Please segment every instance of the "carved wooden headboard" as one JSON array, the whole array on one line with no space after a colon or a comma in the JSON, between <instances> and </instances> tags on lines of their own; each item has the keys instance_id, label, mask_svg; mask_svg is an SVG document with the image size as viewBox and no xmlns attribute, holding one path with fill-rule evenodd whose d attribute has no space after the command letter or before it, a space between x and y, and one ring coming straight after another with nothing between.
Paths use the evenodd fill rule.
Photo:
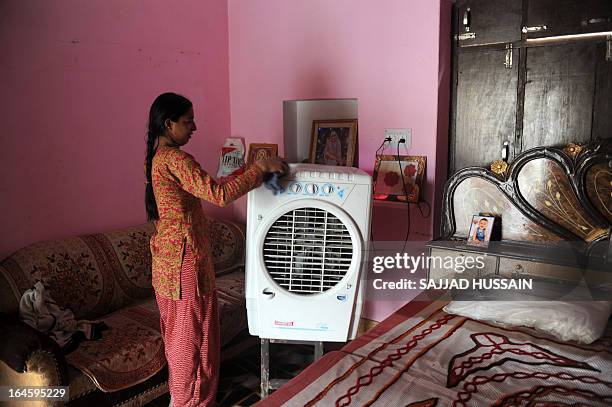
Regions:
<instances>
[{"instance_id":1,"label":"carved wooden headboard","mask_svg":"<svg viewBox=\"0 0 612 407\"><path fill-rule=\"evenodd\" d=\"M442 239L466 239L473 214L486 213L502 217L502 240L540 242L568 240L583 241L588 244L609 238L612 221L612 139L584 146L571 144L563 148L541 147L519 154L511 164L496 160L489 169L474 167L466 168L453 175L447 182L444 193L444 206L442 228Z\"/></svg>"}]
</instances>

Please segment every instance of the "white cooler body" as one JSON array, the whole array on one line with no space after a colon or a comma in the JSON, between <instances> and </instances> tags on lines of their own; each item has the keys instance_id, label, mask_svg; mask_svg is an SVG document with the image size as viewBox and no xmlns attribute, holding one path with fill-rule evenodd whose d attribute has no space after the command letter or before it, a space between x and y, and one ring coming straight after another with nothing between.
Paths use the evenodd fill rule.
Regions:
<instances>
[{"instance_id":1,"label":"white cooler body","mask_svg":"<svg viewBox=\"0 0 612 407\"><path fill-rule=\"evenodd\" d=\"M248 194L246 273L246 300L249 330L251 334L262 338L315 341L346 341L356 336L363 301L364 285L362 281L366 274L366 241L369 236L372 200L372 181L368 174L356 168L325 166L309 164L291 164L291 175L280 181L286 189L284 193L276 195L262 185Z\"/></svg>"}]
</instances>

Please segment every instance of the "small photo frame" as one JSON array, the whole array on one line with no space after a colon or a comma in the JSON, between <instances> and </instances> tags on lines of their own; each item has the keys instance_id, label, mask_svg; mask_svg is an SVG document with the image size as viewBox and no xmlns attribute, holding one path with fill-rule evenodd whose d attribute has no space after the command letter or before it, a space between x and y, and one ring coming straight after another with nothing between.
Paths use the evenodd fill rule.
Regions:
<instances>
[{"instance_id":1,"label":"small photo frame","mask_svg":"<svg viewBox=\"0 0 612 407\"><path fill-rule=\"evenodd\" d=\"M467 239L467 243L472 245L483 246L488 246L491 236L493 230L495 226L495 217L491 216L473 215L471 224L469 232Z\"/></svg>"},{"instance_id":2,"label":"small photo frame","mask_svg":"<svg viewBox=\"0 0 612 407\"><path fill-rule=\"evenodd\" d=\"M426 156L379 155L376 159L373 176L374 182L374 193L373 198L379 200L417 203L419 202L423 179L426 167ZM404 182L402 186L402 178Z\"/></svg>"},{"instance_id":3,"label":"small photo frame","mask_svg":"<svg viewBox=\"0 0 612 407\"><path fill-rule=\"evenodd\" d=\"M251 165L256 161L268 159L277 156L278 152L278 144L270 144L250 143L249 148L247 159L247 166Z\"/></svg>"},{"instance_id":4,"label":"small photo frame","mask_svg":"<svg viewBox=\"0 0 612 407\"><path fill-rule=\"evenodd\" d=\"M349 119L347 120L314 120L312 128L311 143L309 158L309 162L317 164L341 166L353 166L357 136L357 119Z\"/></svg>"}]
</instances>

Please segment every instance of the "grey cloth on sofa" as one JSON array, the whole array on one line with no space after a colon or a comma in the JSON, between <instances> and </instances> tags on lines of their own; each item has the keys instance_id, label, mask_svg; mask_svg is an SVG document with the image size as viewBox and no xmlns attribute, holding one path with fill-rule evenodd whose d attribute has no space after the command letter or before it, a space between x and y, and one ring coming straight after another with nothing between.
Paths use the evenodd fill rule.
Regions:
<instances>
[{"instance_id":1,"label":"grey cloth on sofa","mask_svg":"<svg viewBox=\"0 0 612 407\"><path fill-rule=\"evenodd\" d=\"M63 348L71 342L75 334L82 332L86 339L92 339L93 335L93 326L99 322L85 321L86 320L77 321L74 316L73 312L69 309L60 307L49 295L41 281L37 281L33 288L24 292L21 298L19 306L19 315L21 320L35 329L48 335Z\"/></svg>"}]
</instances>

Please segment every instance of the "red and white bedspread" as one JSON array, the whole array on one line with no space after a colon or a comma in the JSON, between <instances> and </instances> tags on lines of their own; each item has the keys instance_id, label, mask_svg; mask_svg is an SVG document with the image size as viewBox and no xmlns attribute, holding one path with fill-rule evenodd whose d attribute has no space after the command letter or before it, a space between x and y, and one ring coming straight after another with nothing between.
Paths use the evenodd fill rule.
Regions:
<instances>
[{"instance_id":1,"label":"red and white bedspread","mask_svg":"<svg viewBox=\"0 0 612 407\"><path fill-rule=\"evenodd\" d=\"M509 329L445 313L441 309L446 303L411 302L395 313L363 336L351 342L340 351L329 353L258 405L269 406L492 406L612 406L612 325L608 325L605 337L587 347L564 343L527 328Z\"/></svg>"}]
</instances>

